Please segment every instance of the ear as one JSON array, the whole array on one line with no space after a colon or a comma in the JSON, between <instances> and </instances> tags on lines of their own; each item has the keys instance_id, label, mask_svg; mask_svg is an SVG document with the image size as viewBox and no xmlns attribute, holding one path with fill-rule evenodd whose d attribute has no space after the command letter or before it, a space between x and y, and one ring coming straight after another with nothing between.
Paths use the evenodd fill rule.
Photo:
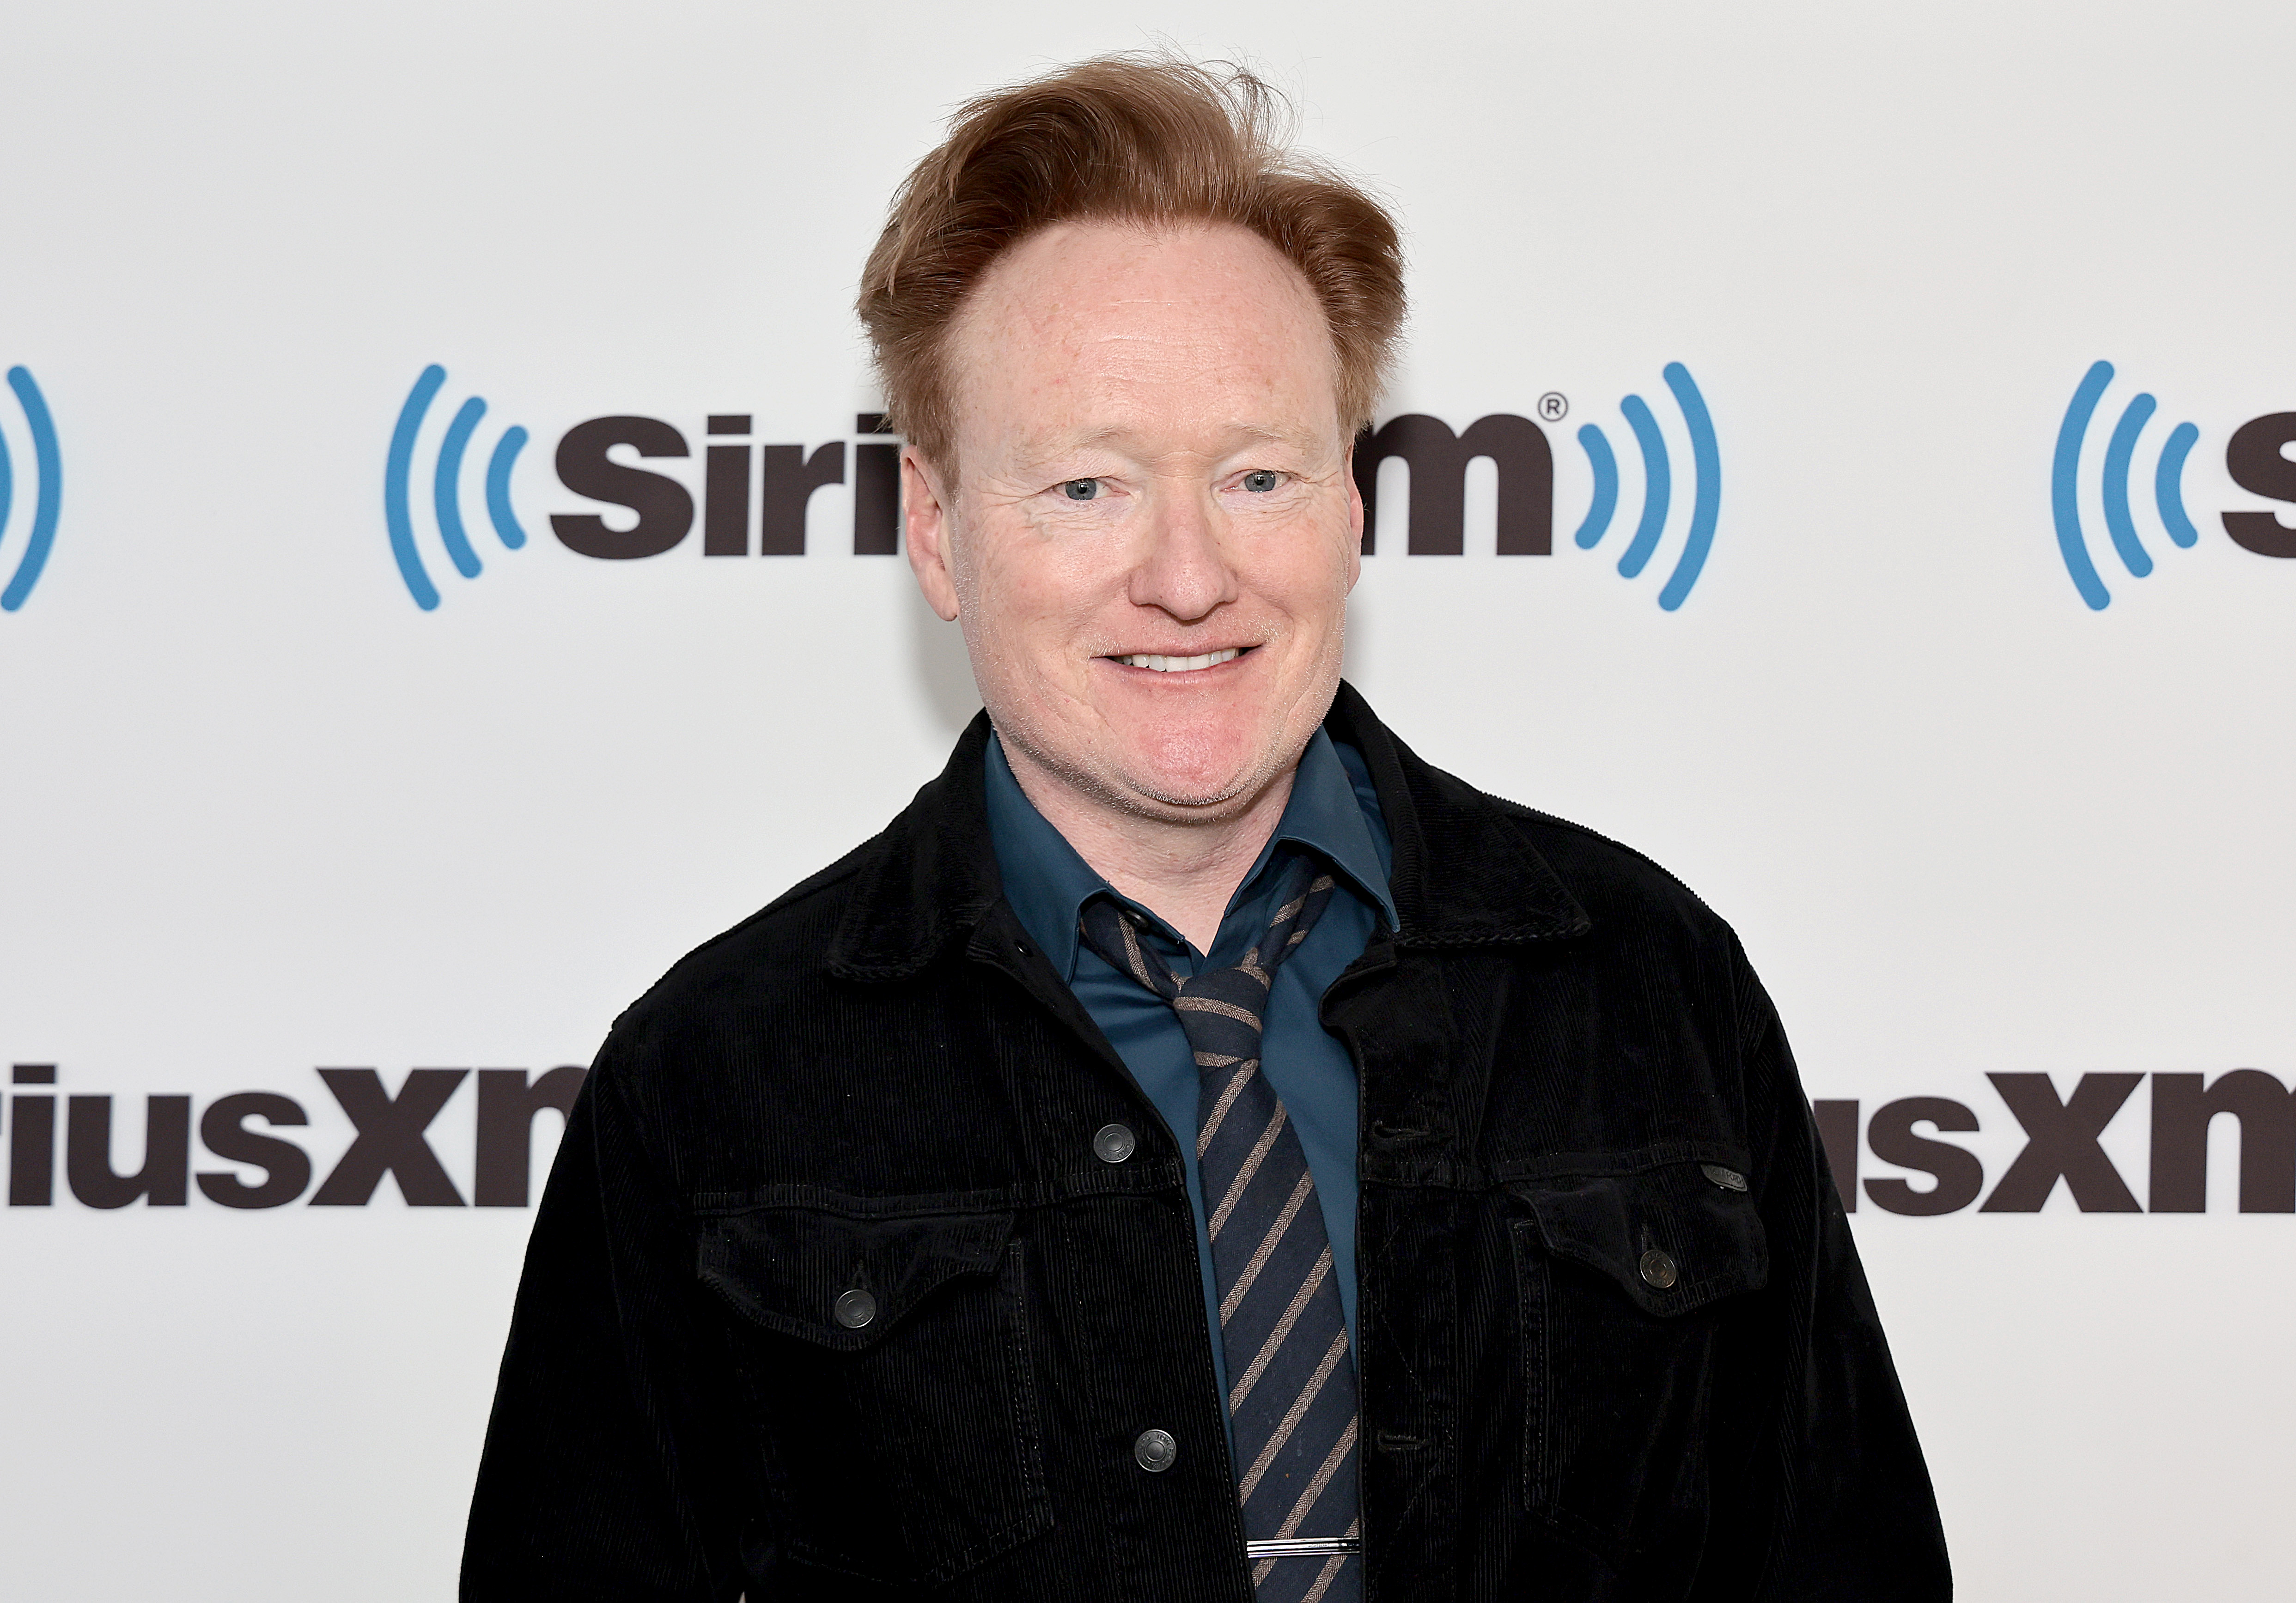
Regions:
<instances>
[{"instance_id":1,"label":"ear","mask_svg":"<svg viewBox=\"0 0 2296 1603\"><path fill-rule=\"evenodd\" d=\"M1365 511L1360 486L1354 470L1355 444L1351 439L1343 455L1342 471L1345 477L1349 506L1349 549L1348 588L1350 593L1359 579Z\"/></svg>"},{"instance_id":2,"label":"ear","mask_svg":"<svg viewBox=\"0 0 2296 1603\"><path fill-rule=\"evenodd\" d=\"M915 578L927 601L944 621L955 621L959 614L957 592L947 549L950 519L940 478L914 449L904 446L901 461L906 552Z\"/></svg>"}]
</instances>

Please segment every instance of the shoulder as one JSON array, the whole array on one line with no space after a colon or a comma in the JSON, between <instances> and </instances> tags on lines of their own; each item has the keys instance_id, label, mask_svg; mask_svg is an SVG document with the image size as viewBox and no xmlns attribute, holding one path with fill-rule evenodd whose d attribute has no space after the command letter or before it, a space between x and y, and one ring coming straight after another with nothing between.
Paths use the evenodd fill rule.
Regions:
<instances>
[{"instance_id":1,"label":"shoulder","mask_svg":"<svg viewBox=\"0 0 2296 1603\"><path fill-rule=\"evenodd\" d=\"M608 1047L641 1050L698 1032L709 1033L712 1020L735 1013L749 1015L779 999L789 1000L830 981L827 953L865 870L882 850L885 837L880 834L803 880L735 925L704 942L677 961L615 1020Z\"/></svg>"},{"instance_id":2,"label":"shoulder","mask_svg":"<svg viewBox=\"0 0 2296 1603\"><path fill-rule=\"evenodd\" d=\"M1567 907L1577 916L1555 921L1600 935L1663 927L1697 944L1735 944L1726 922L1679 878L1648 855L1585 825L1491 793L1406 752L1401 767L1422 838L1447 898L1488 906L1495 914L1503 903Z\"/></svg>"},{"instance_id":3,"label":"shoulder","mask_svg":"<svg viewBox=\"0 0 2296 1603\"><path fill-rule=\"evenodd\" d=\"M612 1080L652 1086L667 1102L717 1100L786 1080L809 1051L833 1036L855 1042L885 1023L891 993L906 988L883 983L932 970L932 961L998 896L996 873L987 855L980 765L989 727L982 716L962 735L947 763L879 833L681 959L617 1019L598 1060Z\"/></svg>"},{"instance_id":4,"label":"shoulder","mask_svg":"<svg viewBox=\"0 0 2296 1603\"><path fill-rule=\"evenodd\" d=\"M1734 940L1728 924L1682 879L1645 854L1584 825L1494 796L1488 799L1544 859L1598 926L1606 915L1669 920L1713 939Z\"/></svg>"},{"instance_id":5,"label":"shoulder","mask_svg":"<svg viewBox=\"0 0 2296 1603\"><path fill-rule=\"evenodd\" d=\"M1364 752L1391 837L1397 840L1395 884L1406 908L1406 940L1415 917L1420 942L1432 945L1596 936L1598 945L1624 932L1669 930L1676 942L1701 948L1735 947L1730 929L1689 887L1651 858L1590 828L1488 792L1419 757L1379 720L1352 687L1342 684L1332 717L1341 734Z\"/></svg>"},{"instance_id":6,"label":"shoulder","mask_svg":"<svg viewBox=\"0 0 2296 1603\"><path fill-rule=\"evenodd\" d=\"M1618 995L1636 995L1653 1017L1683 1008L1728 1032L1743 1051L1775 1025L1775 1013L1735 930L1681 879L1644 854L1583 825L1498 797L1486 797L1547 867L1585 915L1584 930L1570 945L1620 987Z\"/></svg>"}]
</instances>

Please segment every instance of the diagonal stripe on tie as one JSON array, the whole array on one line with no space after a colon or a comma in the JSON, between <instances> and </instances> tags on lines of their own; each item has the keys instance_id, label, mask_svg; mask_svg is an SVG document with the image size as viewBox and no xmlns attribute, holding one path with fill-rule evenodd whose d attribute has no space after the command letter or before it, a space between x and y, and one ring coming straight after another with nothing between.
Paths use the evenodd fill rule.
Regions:
<instances>
[{"instance_id":1,"label":"diagonal stripe on tie","mask_svg":"<svg viewBox=\"0 0 2296 1603\"><path fill-rule=\"evenodd\" d=\"M1229 1403L1232 1412L1238 1410L1289 1337L1298 1321L1321 1288L1321 1281L1331 1267L1331 1250L1326 1244L1308 1280L1300 1285L1262 1346L1256 1351L1238 1379L1232 1383Z\"/></svg>"},{"instance_id":2,"label":"diagonal stripe on tie","mask_svg":"<svg viewBox=\"0 0 2296 1603\"><path fill-rule=\"evenodd\" d=\"M1257 1069L1257 1060L1242 1061L1230 1058L1219 1058L1218 1054L1199 1054L1199 1068L1235 1067L1236 1072L1228 1078L1227 1084L1209 1110L1201 1112L1197 1149L1200 1159L1210 1143L1237 1097ZM1204 1063L1203 1058L1218 1058L1217 1062Z\"/></svg>"},{"instance_id":3,"label":"diagonal stripe on tie","mask_svg":"<svg viewBox=\"0 0 2296 1603\"><path fill-rule=\"evenodd\" d=\"M1278 1538L1289 1538L1294 1535L1322 1493L1354 1451L1359 1422L1351 1419L1322 1465L1300 1494L1291 1513L1278 1531Z\"/></svg>"},{"instance_id":4,"label":"diagonal stripe on tie","mask_svg":"<svg viewBox=\"0 0 2296 1603\"><path fill-rule=\"evenodd\" d=\"M1333 880L1303 858L1292 862L1267 932L1240 965L1183 978L1142 945L1137 932L1111 898L1096 898L1081 912L1080 934L1095 953L1173 1006L1201 1076L1198 1117L1199 1174L1210 1211L1208 1224L1231 1390L1227 1402L1241 1476L1238 1492L1248 1541L1352 1536L1359 1531L1357 1381L1326 1231L1300 1138L1259 1065L1263 1021L1275 969L1303 941L1333 891ZM1361 1598L1361 1558L1324 1551L1258 1558L1252 1570L1262 1603L1350 1603Z\"/></svg>"},{"instance_id":5,"label":"diagonal stripe on tie","mask_svg":"<svg viewBox=\"0 0 2296 1603\"><path fill-rule=\"evenodd\" d=\"M1343 1330L1328 1350L1283 1416L1240 1484L1240 1493L1249 1505L1253 1492L1324 1389L1325 1383L1347 1354ZM1355 1423L1350 1419L1343 1431L1343 1439L1351 1444ZM1280 1537L1296 1534L1296 1530L1280 1526L1269 1534Z\"/></svg>"},{"instance_id":6,"label":"diagonal stripe on tie","mask_svg":"<svg viewBox=\"0 0 2296 1603\"><path fill-rule=\"evenodd\" d=\"M1313 1192L1312 1176L1303 1174L1280 1215L1222 1300L1220 1310L1223 1327L1227 1322L1276 1248L1292 1220Z\"/></svg>"},{"instance_id":7,"label":"diagonal stripe on tie","mask_svg":"<svg viewBox=\"0 0 2296 1603\"><path fill-rule=\"evenodd\" d=\"M1274 1150L1289 1128L1286 1111L1278 1100L1271 1118L1230 1181L1219 1206L1209 1221L1209 1232L1217 1243L1227 1219L1243 1196L1248 1186L1261 1169L1269 1153Z\"/></svg>"}]
</instances>

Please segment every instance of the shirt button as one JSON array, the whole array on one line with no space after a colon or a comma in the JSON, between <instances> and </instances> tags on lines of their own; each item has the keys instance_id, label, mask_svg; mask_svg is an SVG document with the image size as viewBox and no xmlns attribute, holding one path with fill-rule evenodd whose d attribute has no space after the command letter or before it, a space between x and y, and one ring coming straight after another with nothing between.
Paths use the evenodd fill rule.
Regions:
<instances>
[{"instance_id":1,"label":"shirt button","mask_svg":"<svg viewBox=\"0 0 2296 1603\"><path fill-rule=\"evenodd\" d=\"M840 1325L849 1329L859 1329L873 1322L877 1312L876 1299L866 1290L856 1288L846 1291L838 1297L834 1304L834 1316Z\"/></svg>"},{"instance_id":2,"label":"shirt button","mask_svg":"<svg viewBox=\"0 0 2296 1603\"><path fill-rule=\"evenodd\" d=\"M1140 1434L1134 1444L1134 1458L1140 1468L1151 1473L1160 1473L1169 1468L1177 1460L1177 1442L1169 1433L1159 1428L1151 1428Z\"/></svg>"},{"instance_id":3,"label":"shirt button","mask_svg":"<svg viewBox=\"0 0 2296 1603\"><path fill-rule=\"evenodd\" d=\"M1133 1132L1122 1124L1112 1123L1099 1128L1093 1139L1093 1150L1103 1162L1111 1165L1122 1164L1136 1150L1136 1141Z\"/></svg>"},{"instance_id":4,"label":"shirt button","mask_svg":"<svg viewBox=\"0 0 2296 1603\"><path fill-rule=\"evenodd\" d=\"M1675 1260L1665 1252L1653 1248L1644 1253L1640 1260L1639 1270L1641 1277L1648 1285L1663 1291L1674 1286L1678 1279L1678 1269Z\"/></svg>"}]
</instances>

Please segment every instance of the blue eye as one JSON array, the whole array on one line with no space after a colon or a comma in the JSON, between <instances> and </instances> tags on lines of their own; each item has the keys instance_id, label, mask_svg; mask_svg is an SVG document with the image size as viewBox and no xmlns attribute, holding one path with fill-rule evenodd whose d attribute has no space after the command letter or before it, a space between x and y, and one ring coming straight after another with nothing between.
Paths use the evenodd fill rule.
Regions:
<instances>
[{"instance_id":1,"label":"blue eye","mask_svg":"<svg viewBox=\"0 0 2296 1603\"><path fill-rule=\"evenodd\" d=\"M1076 501L1087 501L1096 498L1099 488L1099 481L1095 478L1079 478L1065 481L1060 487L1067 498Z\"/></svg>"},{"instance_id":2,"label":"blue eye","mask_svg":"<svg viewBox=\"0 0 2296 1603\"><path fill-rule=\"evenodd\" d=\"M1266 494L1273 491L1279 487L1281 476L1274 470L1261 470L1247 473L1242 482L1246 490L1255 494Z\"/></svg>"}]
</instances>

